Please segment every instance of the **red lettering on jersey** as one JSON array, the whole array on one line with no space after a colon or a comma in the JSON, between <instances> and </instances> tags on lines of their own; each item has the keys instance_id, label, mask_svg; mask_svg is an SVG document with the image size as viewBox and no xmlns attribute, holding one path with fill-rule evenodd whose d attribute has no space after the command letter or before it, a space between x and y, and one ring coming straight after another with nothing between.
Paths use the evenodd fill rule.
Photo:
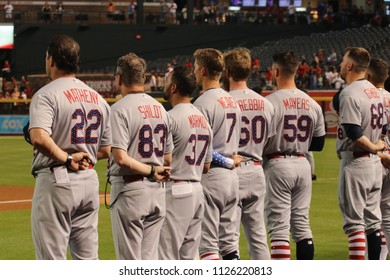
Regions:
<instances>
[{"instance_id":1,"label":"red lettering on jersey","mask_svg":"<svg viewBox=\"0 0 390 280\"><path fill-rule=\"evenodd\" d=\"M85 89L81 89L73 88L68 90L63 92L63 93L70 103L81 102L98 104L98 93Z\"/></svg>"},{"instance_id":2,"label":"red lettering on jersey","mask_svg":"<svg viewBox=\"0 0 390 280\"><path fill-rule=\"evenodd\" d=\"M195 115L190 115L192 116L188 116L188 118L190 125L191 128L200 128L207 129L207 123L205 118L203 117L205 116Z\"/></svg>"},{"instance_id":3,"label":"red lettering on jersey","mask_svg":"<svg viewBox=\"0 0 390 280\"><path fill-rule=\"evenodd\" d=\"M235 100L231 97L222 97L216 100L221 104L221 105L224 109L231 108L236 108L237 106Z\"/></svg>"},{"instance_id":4,"label":"red lettering on jersey","mask_svg":"<svg viewBox=\"0 0 390 280\"><path fill-rule=\"evenodd\" d=\"M254 111L252 110L264 111L264 100L256 99L245 99L241 100L238 100L237 102L242 112L243 111Z\"/></svg>"},{"instance_id":5,"label":"red lettering on jersey","mask_svg":"<svg viewBox=\"0 0 390 280\"><path fill-rule=\"evenodd\" d=\"M377 89L375 88L367 88L369 89L365 89L364 91L366 95L367 95L369 99L376 98L380 98L380 95Z\"/></svg>"},{"instance_id":6,"label":"red lettering on jersey","mask_svg":"<svg viewBox=\"0 0 390 280\"><path fill-rule=\"evenodd\" d=\"M286 110L293 109L297 109L310 110L310 107L309 100L304 98L285 98L287 99L283 99L283 103Z\"/></svg>"},{"instance_id":7,"label":"red lettering on jersey","mask_svg":"<svg viewBox=\"0 0 390 280\"><path fill-rule=\"evenodd\" d=\"M162 114L161 107L157 105L140 105L142 106L138 106L138 109L141 114L143 114L143 119L152 118L162 118Z\"/></svg>"}]
</instances>

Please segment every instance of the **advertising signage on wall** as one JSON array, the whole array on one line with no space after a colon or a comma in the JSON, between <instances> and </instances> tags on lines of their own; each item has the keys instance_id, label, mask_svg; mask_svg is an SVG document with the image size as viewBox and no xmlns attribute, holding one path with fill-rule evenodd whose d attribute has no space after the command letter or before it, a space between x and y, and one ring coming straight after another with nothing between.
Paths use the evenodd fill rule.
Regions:
<instances>
[{"instance_id":1,"label":"advertising signage on wall","mask_svg":"<svg viewBox=\"0 0 390 280\"><path fill-rule=\"evenodd\" d=\"M20 115L3 115L5 116L0 116L0 134L23 134L23 128L27 123L29 121L29 117L28 115L24 116Z\"/></svg>"}]
</instances>

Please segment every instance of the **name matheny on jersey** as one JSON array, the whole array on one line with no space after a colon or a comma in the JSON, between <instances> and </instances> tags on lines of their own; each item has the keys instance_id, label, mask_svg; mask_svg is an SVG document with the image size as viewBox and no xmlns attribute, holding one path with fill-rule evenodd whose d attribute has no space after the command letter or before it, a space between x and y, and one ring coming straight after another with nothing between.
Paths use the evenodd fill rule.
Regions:
<instances>
[{"instance_id":1,"label":"name matheny on jersey","mask_svg":"<svg viewBox=\"0 0 390 280\"><path fill-rule=\"evenodd\" d=\"M98 104L98 103L99 97L98 99L99 94L97 92L86 89L73 88L63 92L63 93L70 103L81 102Z\"/></svg>"}]
</instances>

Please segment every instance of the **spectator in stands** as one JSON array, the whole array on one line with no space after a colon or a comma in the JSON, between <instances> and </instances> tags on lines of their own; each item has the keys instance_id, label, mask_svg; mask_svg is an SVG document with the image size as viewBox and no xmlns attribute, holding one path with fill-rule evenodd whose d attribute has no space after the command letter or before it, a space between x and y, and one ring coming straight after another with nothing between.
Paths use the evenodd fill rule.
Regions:
<instances>
[{"instance_id":1,"label":"spectator in stands","mask_svg":"<svg viewBox=\"0 0 390 280\"><path fill-rule=\"evenodd\" d=\"M307 24L310 25L312 21L312 17L311 13L312 11L311 2L309 1L306 8L306 16Z\"/></svg>"},{"instance_id":2,"label":"spectator in stands","mask_svg":"<svg viewBox=\"0 0 390 280\"><path fill-rule=\"evenodd\" d=\"M56 8L54 16L55 16L55 20L57 20L59 22L63 21L62 20L63 13L64 11L64 7L62 1L57 1Z\"/></svg>"},{"instance_id":3,"label":"spectator in stands","mask_svg":"<svg viewBox=\"0 0 390 280\"><path fill-rule=\"evenodd\" d=\"M254 68L259 69L260 69L260 61L258 57L254 57L256 58L252 58L251 65L252 71Z\"/></svg>"},{"instance_id":4,"label":"spectator in stands","mask_svg":"<svg viewBox=\"0 0 390 280\"><path fill-rule=\"evenodd\" d=\"M217 24L220 25L218 24L223 24L225 22L225 18L227 10L227 6L226 8L225 3L220 3L218 4L217 17Z\"/></svg>"},{"instance_id":5,"label":"spectator in stands","mask_svg":"<svg viewBox=\"0 0 390 280\"><path fill-rule=\"evenodd\" d=\"M115 9L116 11L116 7L115 4L111 1L113 0L109 0L109 2L106 8L106 12L107 18L112 20L114 15Z\"/></svg>"},{"instance_id":6,"label":"spectator in stands","mask_svg":"<svg viewBox=\"0 0 390 280\"><path fill-rule=\"evenodd\" d=\"M173 68L171 63L168 63L166 67L165 75L164 77L165 79L172 70L173 72Z\"/></svg>"},{"instance_id":7,"label":"spectator in stands","mask_svg":"<svg viewBox=\"0 0 390 280\"><path fill-rule=\"evenodd\" d=\"M127 11L128 15L129 23L134 23L134 21L136 14L137 4L134 0L129 3Z\"/></svg>"},{"instance_id":8,"label":"spectator in stands","mask_svg":"<svg viewBox=\"0 0 390 280\"><path fill-rule=\"evenodd\" d=\"M161 0L160 3L160 23L161 23L165 24L166 22L166 17L168 8L167 4L165 0Z\"/></svg>"},{"instance_id":9,"label":"spectator in stands","mask_svg":"<svg viewBox=\"0 0 390 280\"><path fill-rule=\"evenodd\" d=\"M203 15L204 23L209 23L210 17L210 8L211 8L209 4L205 4L202 10Z\"/></svg>"},{"instance_id":10,"label":"spectator in stands","mask_svg":"<svg viewBox=\"0 0 390 280\"><path fill-rule=\"evenodd\" d=\"M13 18L12 14L13 12L13 8L14 10L12 3L11 5L11 1L7 1L7 3L4 7L5 14L5 18L6 22L8 20L12 20Z\"/></svg>"},{"instance_id":11,"label":"spectator in stands","mask_svg":"<svg viewBox=\"0 0 390 280\"><path fill-rule=\"evenodd\" d=\"M164 73L159 73L157 76L157 86L159 91L163 91L165 83L164 80Z\"/></svg>"},{"instance_id":12,"label":"spectator in stands","mask_svg":"<svg viewBox=\"0 0 390 280\"><path fill-rule=\"evenodd\" d=\"M188 69L192 70L193 66L191 59L189 59L186 63L185 65L187 69Z\"/></svg>"},{"instance_id":13,"label":"spectator in stands","mask_svg":"<svg viewBox=\"0 0 390 280\"><path fill-rule=\"evenodd\" d=\"M188 24L188 12L187 5L184 5L184 6L181 11L181 24Z\"/></svg>"},{"instance_id":14,"label":"spectator in stands","mask_svg":"<svg viewBox=\"0 0 390 280\"><path fill-rule=\"evenodd\" d=\"M2 66L2 76L6 82L7 81L10 80L11 76L11 66L10 62L6 59L5 61L4 59L4 62Z\"/></svg>"},{"instance_id":15,"label":"spectator in stands","mask_svg":"<svg viewBox=\"0 0 390 280\"><path fill-rule=\"evenodd\" d=\"M324 73L324 88L330 88L332 87L331 83L333 74L331 69L327 66L325 66Z\"/></svg>"},{"instance_id":16,"label":"spectator in stands","mask_svg":"<svg viewBox=\"0 0 390 280\"><path fill-rule=\"evenodd\" d=\"M325 60L325 53L323 49L321 48L319 48L318 53L319 64L322 66Z\"/></svg>"},{"instance_id":17,"label":"spectator in stands","mask_svg":"<svg viewBox=\"0 0 390 280\"><path fill-rule=\"evenodd\" d=\"M338 90L344 87L345 83L345 81L341 78L340 73L337 73L335 77L333 78L332 83L334 85L334 89Z\"/></svg>"},{"instance_id":18,"label":"spectator in stands","mask_svg":"<svg viewBox=\"0 0 390 280\"><path fill-rule=\"evenodd\" d=\"M266 85L267 90L268 89L272 89L273 88L272 79L272 68L270 67L269 66L265 75Z\"/></svg>"},{"instance_id":19,"label":"spectator in stands","mask_svg":"<svg viewBox=\"0 0 390 280\"><path fill-rule=\"evenodd\" d=\"M176 24L176 19L177 5L174 0L171 0L168 6L169 8L169 13L170 23L172 24Z\"/></svg>"},{"instance_id":20,"label":"spectator in stands","mask_svg":"<svg viewBox=\"0 0 390 280\"><path fill-rule=\"evenodd\" d=\"M331 53L328 57L327 60L329 65L334 66L337 64L337 59L338 61L337 54L333 48L332 47Z\"/></svg>"},{"instance_id":21,"label":"spectator in stands","mask_svg":"<svg viewBox=\"0 0 390 280\"><path fill-rule=\"evenodd\" d=\"M52 10L50 5L49 4L47 0L42 7L41 12L42 10L43 15L43 19L45 23L50 22L51 22L51 14Z\"/></svg>"},{"instance_id":22,"label":"spectator in stands","mask_svg":"<svg viewBox=\"0 0 390 280\"><path fill-rule=\"evenodd\" d=\"M294 0L290 0L290 5L288 7L288 15L289 23L291 24L295 24L296 20L295 10L296 8L294 4Z\"/></svg>"},{"instance_id":23,"label":"spectator in stands","mask_svg":"<svg viewBox=\"0 0 390 280\"><path fill-rule=\"evenodd\" d=\"M150 90L152 91L156 91L158 87L157 84L157 80L156 73L153 71L151 71L149 85L150 83Z\"/></svg>"},{"instance_id":24,"label":"spectator in stands","mask_svg":"<svg viewBox=\"0 0 390 280\"><path fill-rule=\"evenodd\" d=\"M318 88L318 78L316 69L313 67L312 67L309 72L309 89L313 90Z\"/></svg>"},{"instance_id":25,"label":"spectator in stands","mask_svg":"<svg viewBox=\"0 0 390 280\"><path fill-rule=\"evenodd\" d=\"M317 54L318 53L313 53L312 58L311 66L315 66L316 67L320 62L319 63L319 58Z\"/></svg>"}]
</instances>

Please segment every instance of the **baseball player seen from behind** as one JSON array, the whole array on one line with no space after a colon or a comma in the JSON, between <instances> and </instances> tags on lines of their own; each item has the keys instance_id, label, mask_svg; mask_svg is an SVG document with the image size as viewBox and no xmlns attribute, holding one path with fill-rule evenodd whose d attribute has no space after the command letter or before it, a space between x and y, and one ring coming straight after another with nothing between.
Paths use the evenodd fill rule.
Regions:
<instances>
[{"instance_id":1,"label":"baseball player seen from behind","mask_svg":"<svg viewBox=\"0 0 390 280\"><path fill-rule=\"evenodd\" d=\"M134 260L149 259L158 259L158 248L160 232L165 215L165 192L164 185L170 174L170 167L162 165L170 165L171 158L172 144L169 140L169 117L162 105L153 98L145 93L144 85L145 79L146 64L144 60L132 52L118 59L115 79L116 87L124 97L112 106L111 122L113 139L109 170L109 179L112 186L111 191L111 216L113 236L117 258Z\"/></svg>"},{"instance_id":2,"label":"baseball player seen from behind","mask_svg":"<svg viewBox=\"0 0 390 280\"><path fill-rule=\"evenodd\" d=\"M236 233L237 206L238 200L238 178L235 170L223 167L220 163L225 160L224 157L228 157L231 161L232 156L237 153L239 144L241 112L233 98L225 91L220 86L219 79L220 81L224 66L223 56L221 52L215 49L207 48L209 49L198 49L194 54L195 59L194 68L194 72L198 85L202 86L203 94L193 103L203 114L213 130L213 136L212 147L215 152L219 153L218 158L213 158L211 167L208 173L203 175L201 182L204 191L205 199L205 214L202 223L202 235L199 249L200 259L219 259L219 254L224 259L238 259L238 243L235 237Z\"/></svg>"},{"instance_id":3,"label":"baseball player seen from behind","mask_svg":"<svg viewBox=\"0 0 390 280\"><path fill-rule=\"evenodd\" d=\"M37 259L66 259L68 244L73 259L98 259L98 238L99 182L97 174L93 167L97 160L106 158L110 155L111 135L109 118L110 108L104 99L95 91L74 76L78 70L80 48L77 42L68 36L58 36L51 41L46 53L46 72L52 81L34 94L30 108L30 123L29 130L31 142L35 149L32 170L33 174L36 178L36 183L32 203L31 219L33 240Z\"/></svg>"},{"instance_id":4,"label":"baseball player seen from behind","mask_svg":"<svg viewBox=\"0 0 390 280\"><path fill-rule=\"evenodd\" d=\"M340 208L344 223L343 229L349 240L349 259L364 260L366 251L366 243L367 241L369 259L379 259L381 248L381 239L380 232L381 222L380 201L383 171L377 153L385 149L387 145L380 139L383 126L386 122L384 114L383 96L374 85L365 79L365 74L370 62L370 56L367 50L363 48L353 47L346 50L340 65L340 75L346 81L347 85L342 91L339 97L340 105L340 113L337 143L337 153L341 156L338 196Z\"/></svg>"},{"instance_id":5,"label":"baseball player seen from behind","mask_svg":"<svg viewBox=\"0 0 390 280\"><path fill-rule=\"evenodd\" d=\"M263 260L271 259L267 242L267 237L264 220L264 200L266 187L264 172L262 166L262 160L263 148L269 137L275 134L274 128L271 124L274 114L274 107L268 100L248 88L246 81L251 71L251 61L250 50L243 48L238 48L224 53L225 67L225 73L226 77L229 81L229 94L232 95L242 112L241 125L241 134L239 145L238 154L244 157L245 159L236 170L239 178L239 199L237 209L238 215L236 231L238 240L240 233L240 221L241 219L249 247L249 252L252 259Z\"/></svg>"},{"instance_id":6,"label":"baseball player seen from behind","mask_svg":"<svg viewBox=\"0 0 390 280\"><path fill-rule=\"evenodd\" d=\"M304 155L309 151L321 151L324 145L325 129L323 113L318 103L296 87L294 79L300 61L298 57L292 50L274 53L272 68L274 81L277 87L277 91L266 97L274 106L275 114L272 124L275 126L276 134L268 140L264 153L269 161L264 165L266 180L265 217L271 243L271 259L290 259L290 230L292 234L292 238L296 245L296 259L301 260L310 260L314 258L314 246L309 221L309 213L312 188L311 171L310 164Z\"/></svg>"},{"instance_id":7,"label":"baseball player seen from behind","mask_svg":"<svg viewBox=\"0 0 390 280\"><path fill-rule=\"evenodd\" d=\"M201 224L204 214L204 197L202 187L200 183L202 172L207 173L212 159L211 143L212 139L212 131L204 116L190 101L190 97L196 86L196 81L192 71L183 66L177 66L167 75L164 91L164 97L174 107L169 112L171 124L170 128L172 135L174 147L172 154L172 162L171 181L167 183L166 196L166 215L160 236L159 259L193 260L199 258L199 246L201 234Z\"/></svg>"},{"instance_id":8,"label":"baseball player seen from behind","mask_svg":"<svg viewBox=\"0 0 390 280\"><path fill-rule=\"evenodd\" d=\"M382 238L380 260L386 260L390 246L390 173L388 169L384 167L383 170L383 179L381 195L381 203L380 205L382 217L382 221L381 240ZM384 100L383 104L385 108L384 112L388 123L390 118L390 93L385 88L385 82L388 77L389 68L387 63L382 59L376 58L372 58L366 73L366 79L370 82L382 93ZM388 148L390 145L390 141L389 124L387 124L382 127L382 137ZM389 151L385 151L377 154L381 157L383 154L389 155Z\"/></svg>"}]
</instances>

